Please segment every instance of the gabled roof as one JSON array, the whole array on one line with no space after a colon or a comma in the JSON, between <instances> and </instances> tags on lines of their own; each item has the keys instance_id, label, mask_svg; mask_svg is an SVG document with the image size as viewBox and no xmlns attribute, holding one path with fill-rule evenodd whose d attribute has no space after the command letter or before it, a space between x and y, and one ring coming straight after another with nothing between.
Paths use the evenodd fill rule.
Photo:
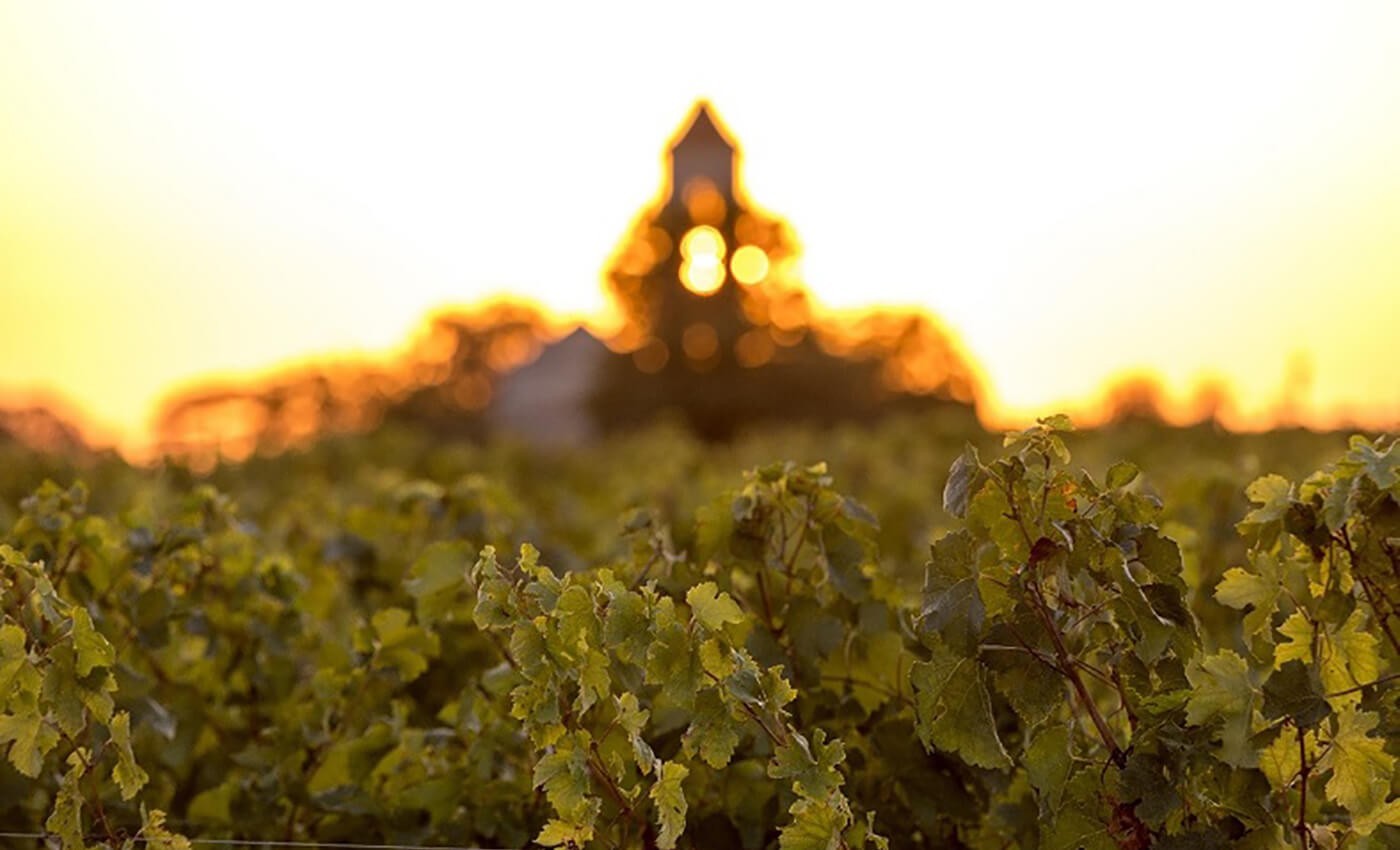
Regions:
<instances>
[{"instance_id":1,"label":"gabled roof","mask_svg":"<svg viewBox=\"0 0 1400 850\"><path fill-rule=\"evenodd\" d=\"M737 149L737 145L718 119L708 101L702 99L697 102L686 123L684 132L678 134L671 146L672 151L684 147L702 147L709 148L720 146L733 150Z\"/></svg>"}]
</instances>

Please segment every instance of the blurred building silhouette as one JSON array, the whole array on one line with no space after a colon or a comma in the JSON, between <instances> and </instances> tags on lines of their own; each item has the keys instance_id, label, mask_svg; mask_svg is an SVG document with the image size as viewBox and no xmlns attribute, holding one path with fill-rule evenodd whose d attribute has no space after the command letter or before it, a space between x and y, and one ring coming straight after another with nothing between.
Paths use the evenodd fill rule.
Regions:
<instances>
[{"instance_id":1,"label":"blurred building silhouette","mask_svg":"<svg viewBox=\"0 0 1400 850\"><path fill-rule=\"evenodd\" d=\"M669 146L662 189L633 222L605 269L605 283L625 322L606 343L580 327L560 337L537 307L507 301L432 317L425 334L399 363L388 365L338 363L283 372L250 384L194 387L167 401L156 426L162 451L208 461L256 452L279 452L327 433L366 430L385 425L415 428L443 438L481 439L495 433L510 433L538 443L576 444L665 415L680 420L702 437L723 440L747 425L771 421L830 422L870 418L907 407L948 406L970 414L975 388L971 370L947 334L925 312L871 311L855 318L817 320L796 268L798 244L787 222L756 207L743 192L739 148L706 102L697 103Z\"/></svg>"},{"instance_id":2,"label":"blurred building silhouette","mask_svg":"<svg viewBox=\"0 0 1400 850\"><path fill-rule=\"evenodd\" d=\"M949 400L972 401L972 372L956 353L950 339L924 314L887 314L877 322L821 324L815 321L808 293L797 276L797 241L787 223L752 204L742 188L739 148L707 102L700 101L670 145L663 191L634 223L606 270L607 284L627 323L612 345L630 356L606 361L591 403L598 426L604 431L645 422L662 409L676 413L702 436L723 439L744 425L773 420L831 421L874 417L896 406L925 405Z\"/></svg>"},{"instance_id":3,"label":"blurred building silhouette","mask_svg":"<svg viewBox=\"0 0 1400 850\"><path fill-rule=\"evenodd\" d=\"M538 358L501 378L492 403L486 412L486 420L493 430L518 436L537 444L558 445L579 445L599 436L597 426L587 409L588 398L596 385L601 365L610 354L605 345L581 326L543 350Z\"/></svg>"}]
</instances>

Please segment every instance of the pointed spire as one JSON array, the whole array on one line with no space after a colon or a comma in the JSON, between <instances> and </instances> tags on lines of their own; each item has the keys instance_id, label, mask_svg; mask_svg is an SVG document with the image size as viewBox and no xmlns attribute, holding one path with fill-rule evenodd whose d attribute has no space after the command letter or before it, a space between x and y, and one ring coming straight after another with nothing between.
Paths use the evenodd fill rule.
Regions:
<instances>
[{"instance_id":1,"label":"pointed spire","mask_svg":"<svg viewBox=\"0 0 1400 850\"><path fill-rule=\"evenodd\" d=\"M715 115L708 101L700 100L695 105L682 133L673 139L670 149L670 204L683 203L687 187L707 183L720 192L724 199L731 202L735 199L735 172L739 155L737 146Z\"/></svg>"},{"instance_id":2,"label":"pointed spire","mask_svg":"<svg viewBox=\"0 0 1400 850\"><path fill-rule=\"evenodd\" d=\"M684 147L711 147L722 146L732 151L737 149L737 146L716 116L713 108L707 100L701 99L696 103L686 124L687 129L677 136L672 146L672 150Z\"/></svg>"}]
</instances>

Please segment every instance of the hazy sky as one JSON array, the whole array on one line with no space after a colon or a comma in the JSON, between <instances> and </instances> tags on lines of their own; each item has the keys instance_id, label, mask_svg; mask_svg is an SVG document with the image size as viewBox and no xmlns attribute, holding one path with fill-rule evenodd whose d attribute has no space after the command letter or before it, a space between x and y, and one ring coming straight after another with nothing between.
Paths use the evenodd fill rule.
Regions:
<instances>
[{"instance_id":1,"label":"hazy sky","mask_svg":"<svg viewBox=\"0 0 1400 850\"><path fill-rule=\"evenodd\" d=\"M124 3L0 2L0 389L58 391L132 444L163 391L208 374L244 374L305 356L385 351L406 342L427 310L505 292L537 298L558 312L594 319L607 310L599 272L634 216L660 189L662 149L697 97L708 97L745 149L744 175L753 200L790 220L804 246L804 274L820 302L837 309L875 303L926 305L954 328L986 379L995 416L1026 416L1081 402L1125 370L1155 370L1182 399L1204 373L1223 379L1241 399L1241 423L1274 408L1290 362L1310 362L1309 415L1319 422L1349 415L1377 425L1400 417L1400 4L846 4L838 14L780 3Z\"/></svg>"}]
</instances>

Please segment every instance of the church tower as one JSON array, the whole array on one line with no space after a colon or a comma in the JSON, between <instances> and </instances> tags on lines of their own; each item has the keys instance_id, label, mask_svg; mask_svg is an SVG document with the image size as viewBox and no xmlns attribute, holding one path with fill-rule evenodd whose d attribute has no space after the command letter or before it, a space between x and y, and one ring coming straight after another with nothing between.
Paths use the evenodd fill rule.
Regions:
<instances>
[{"instance_id":1,"label":"church tower","mask_svg":"<svg viewBox=\"0 0 1400 850\"><path fill-rule=\"evenodd\" d=\"M642 216L608 270L609 285L628 319L629 345L638 368L647 373L676 370L700 374L723 372L726 364L751 368L776 353L773 333L748 334L773 320L772 295L782 294L789 304L796 289L783 287L775 274L781 262L794 254L794 242L783 223L750 207L740 184L740 148L707 101L697 101L666 150L663 190L655 205ZM806 319L788 308L789 328Z\"/></svg>"},{"instance_id":2,"label":"church tower","mask_svg":"<svg viewBox=\"0 0 1400 850\"><path fill-rule=\"evenodd\" d=\"M694 107L688 128L671 147L669 159L671 187L667 205L684 204L687 189L693 194L699 187L707 184L732 206L735 201L735 172L737 160L737 147L720 126L709 103L702 100Z\"/></svg>"}]
</instances>

